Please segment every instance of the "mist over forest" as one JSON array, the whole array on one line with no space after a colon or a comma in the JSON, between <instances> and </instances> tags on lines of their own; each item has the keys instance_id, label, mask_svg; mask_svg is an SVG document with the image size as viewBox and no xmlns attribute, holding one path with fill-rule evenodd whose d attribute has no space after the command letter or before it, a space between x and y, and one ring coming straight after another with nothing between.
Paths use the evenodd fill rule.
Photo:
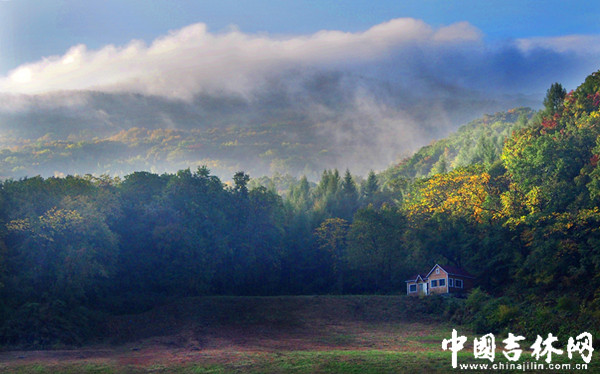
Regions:
<instances>
[{"instance_id":1,"label":"mist over forest","mask_svg":"<svg viewBox=\"0 0 600 374\"><path fill-rule=\"evenodd\" d=\"M315 181L324 168L350 169L364 176L370 169L381 170L411 155L418 148L444 136L479 116L524 106L539 108L546 88L555 80L574 85L579 82L598 60L597 51L585 47L590 40L576 37L566 41L559 39L522 39L492 44L486 41L480 30L465 21L437 28L415 19L401 18L379 24L361 32L321 31L308 36L276 36L246 33L236 29L216 34L200 23L175 30L147 44L136 40L122 46L109 45L95 50L77 44L63 54L19 66L0 79L0 178L78 174L122 175L141 170L163 173L206 165L216 174L225 178L242 169L254 176L288 173L297 177L305 174Z\"/></svg>"},{"instance_id":2,"label":"mist over forest","mask_svg":"<svg viewBox=\"0 0 600 374\"><path fill-rule=\"evenodd\" d=\"M39 175L92 174L124 175L136 171L173 172L182 168L209 165L218 175L225 177L238 170L245 170L255 176L286 173L298 176L305 174L315 179L324 168L350 168L363 175L371 169L380 170L433 140L443 137L459 125L485 113L491 113L518 105L516 98L485 98L473 91L457 88L437 92L428 96L383 82L341 73L305 73L270 81L266 87L244 96L238 94L198 95L189 101L137 94L89 92L66 92L29 96L7 97L4 102L13 102L12 109L0 111L0 121L3 125L1 176L5 178ZM530 99L525 104L535 105L535 101Z\"/></svg>"}]
</instances>

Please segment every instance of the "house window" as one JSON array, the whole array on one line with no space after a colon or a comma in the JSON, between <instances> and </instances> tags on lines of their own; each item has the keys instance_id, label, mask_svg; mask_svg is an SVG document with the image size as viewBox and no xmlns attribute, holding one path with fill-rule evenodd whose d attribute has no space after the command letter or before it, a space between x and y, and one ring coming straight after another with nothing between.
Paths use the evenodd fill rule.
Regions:
<instances>
[{"instance_id":1,"label":"house window","mask_svg":"<svg viewBox=\"0 0 600 374\"><path fill-rule=\"evenodd\" d=\"M439 274L440 272L439 268L436 268L436 272L434 273Z\"/></svg>"},{"instance_id":2,"label":"house window","mask_svg":"<svg viewBox=\"0 0 600 374\"><path fill-rule=\"evenodd\" d=\"M437 280L432 280L431 283L431 287L433 288L438 286Z\"/></svg>"},{"instance_id":3,"label":"house window","mask_svg":"<svg viewBox=\"0 0 600 374\"><path fill-rule=\"evenodd\" d=\"M454 287L454 281L453 283L454 279L453 278L449 278L448 281L449 287Z\"/></svg>"},{"instance_id":4,"label":"house window","mask_svg":"<svg viewBox=\"0 0 600 374\"><path fill-rule=\"evenodd\" d=\"M416 284L412 284L410 285L409 286L409 292L412 293L417 292L417 286Z\"/></svg>"},{"instance_id":5,"label":"house window","mask_svg":"<svg viewBox=\"0 0 600 374\"><path fill-rule=\"evenodd\" d=\"M445 279L440 279L439 282L439 287L444 287L445 285Z\"/></svg>"},{"instance_id":6,"label":"house window","mask_svg":"<svg viewBox=\"0 0 600 374\"><path fill-rule=\"evenodd\" d=\"M463 281L459 279L457 279L456 278L455 283L456 288L463 288Z\"/></svg>"}]
</instances>

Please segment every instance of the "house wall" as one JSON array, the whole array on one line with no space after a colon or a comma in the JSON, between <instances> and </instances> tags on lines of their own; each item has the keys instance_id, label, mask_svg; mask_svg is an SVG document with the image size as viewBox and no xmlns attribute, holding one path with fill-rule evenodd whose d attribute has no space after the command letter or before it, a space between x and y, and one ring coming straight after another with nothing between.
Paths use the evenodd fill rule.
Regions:
<instances>
[{"instance_id":1,"label":"house wall","mask_svg":"<svg viewBox=\"0 0 600 374\"><path fill-rule=\"evenodd\" d=\"M447 278L447 274L443 269L439 268L439 274L436 274L435 268L428 277L429 286L429 293L432 294L441 294L446 293L448 292L448 288L447 281L444 286L440 287L431 287L431 281L434 280L444 279L445 281Z\"/></svg>"},{"instance_id":2,"label":"house wall","mask_svg":"<svg viewBox=\"0 0 600 374\"><path fill-rule=\"evenodd\" d=\"M407 295L412 296L417 296L418 294L418 289L417 287L417 292L410 293L409 290L410 285L418 285L414 282L411 282L407 283L407 291L406 289Z\"/></svg>"},{"instance_id":3,"label":"house wall","mask_svg":"<svg viewBox=\"0 0 600 374\"><path fill-rule=\"evenodd\" d=\"M464 286L463 286L465 290L471 290L475 285L474 279L470 278L465 278L464 281Z\"/></svg>"},{"instance_id":4,"label":"house wall","mask_svg":"<svg viewBox=\"0 0 600 374\"><path fill-rule=\"evenodd\" d=\"M461 277L462 276L449 275L449 278L457 279L461 279L463 282L463 288L450 287L449 289L450 293L461 293L469 291L473 286L473 279L469 278ZM455 282L452 283L455 284Z\"/></svg>"},{"instance_id":5,"label":"house wall","mask_svg":"<svg viewBox=\"0 0 600 374\"><path fill-rule=\"evenodd\" d=\"M418 283L412 282L408 282L407 285L407 295L412 296L418 296L423 294L421 290L421 285L424 283L428 283L419 281ZM417 292L411 293L409 293L409 289L410 285L416 285L417 287Z\"/></svg>"},{"instance_id":6,"label":"house wall","mask_svg":"<svg viewBox=\"0 0 600 374\"><path fill-rule=\"evenodd\" d=\"M472 289L474 285L474 279L456 275L450 275L442 268L436 265L432 270L430 274L426 277L427 281L425 282L421 282L419 277L419 282L407 282L407 294L413 296L422 295L421 284L426 283L427 285L427 294L435 294L458 293L465 293ZM463 281L463 288L458 288L454 286L455 282L454 281L452 287L450 287L450 277L454 280L459 279ZM441 279L443 279L445 284L442 286L431 287L432 281L436 280L438 284ZM408 293L410 285L417 285L417 292L413 293ZM437 269L439 269L439 273L435 274Z\"/></svg>"}]
</instances>

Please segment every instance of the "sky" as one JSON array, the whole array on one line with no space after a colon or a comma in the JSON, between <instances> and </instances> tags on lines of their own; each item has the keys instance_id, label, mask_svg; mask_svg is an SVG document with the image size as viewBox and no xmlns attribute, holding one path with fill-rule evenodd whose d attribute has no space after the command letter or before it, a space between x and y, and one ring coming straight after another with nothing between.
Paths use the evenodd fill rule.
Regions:
<instances>
[{"instance_id":1,"label":"sky","mask_svg":"<svg viewBox=\"0 0 600 374\"><path fill-rule=\"evenodd\" d=\"M549 52L560 54L577 52L582 58L570 67L572 73L556 77L567 79L566 85L578 83L589 71L584 71L598 62L600 29L600 1L451 0L386 1L330 0L277 1L257 0L207 0L201 1L167 0L0 0L0 91L16 93L37 93L48 90L97 88L125 86L148 93L164 93L154 88L158 83L144 82L140 74L115 74L115 70L123 70L123 60L145 59L149 62L130 63L128 67L146 72L169 71L168 64L152 61L148 54L157 41L169 39L176 44L165 48L178 49L180 53L153 50L164 55L162 59L180 57L187 50L193 50L196 58L211 53L216 66L222 63L229 64L228 56L259 61L263 43L270 44L271 52L282 47L288 51L304 40L307 53L318 54L319 48L328 50L330 41L339 54L336 63L343 65L350 58L364 61L366 57L372 60L407 50L409 37L416 43L421 42L425 26L435 31L460 25L471 44L459 43L460 35L452 35L429 50L437 49L443 57L449 48L463 53L479 42L476 53L492 54L498 59L498 51L517 50L502 57L505 65L520 64L530 56L530 50L545 49ZM388 32L409 35L391 40L379 50L358 49L373 56L357 56L346 53L357 43L340 41L339 35L352 34L356 40L373 28L399 19L411 19L423 26L421 30L407 26L390 27ZM288 67L299 61L304 67L312 57L291 53L267 53L263 60L277 59ZM52 63L69 61L78 56L82 57L77 72L58 69ZM195 45L182 41L182 29L196 34ZM201 44L210 37L221 45L203 52ZM335 56L330 55L320 59L314 54L309 64L335 60ZM92 64L110 64L111 59L120 60L119 68L113 61L113 69L102 69ZM192 95L207 84L203 83L175 96ZM255 41L255 50L240 51L241 43ZM539 91L542 83L534 82L530 87L524 86L523 91ZM192 59L182 66L175 64L174 68L191 69ZM379 36L372 32L371 39L364 43L377 43ZM135 56L122 56L121 52L130 48ZM239 61L230 71L239 69L243 61ZM257 72L250 67L245 74L253 75ZM214 70L207 68L208 75L215 75ZM33 64L33 69L18 69ZM327 31L330 35L318 40ZM67 83L74 80L79 84Z\"/></svg>"},{"instance_id":2,"label":"sky","mask_svg":"<svg viewBox=\"0 0 600 374\"><path fill-rule=\"evenodd\" d=\"M576 88L588 75L600 68L600 1L560 0L401 0L388 1L330 0L277 1L257 0L0 0L0 136L27 127L30 137L47 134L48 126L37 126L44 121L54 128L76 126L118 131L126 126L148 126L147 118L157 119L153 125L174 128L196 124L201 127L217 123L242 124L285 122L292 117L331 131L327 135L345 147L364 146L365 152L381 151L380 165L389 164L397 155L449 134L460 125L484 114L520 106L540 107L547 88L556 81L569 90ZM131 107L122 108L124 95L130 95Z\"/></svg>"},{"instance_id":3,"label":"sky","mask_svg":"<svg viewBox=\"0 0 600 374\"><path fill-rule=\"evenodd\" d=\"M320 30L363 31L375 25L397 18L415 18L435 27L466 21L481 31L486 41L495 42L534 37L554 37L568 35L600 35L600 2L592 0L583 1L531 0L410 0L397 1L318 0L288 1L254 0L206 0L200 1L176 0L0 0L0 73L5 74L23 63L36 61L44 57L63 54L74 45L84 44L90 49L97 49L109 44L124 45L135 39L147 43L174 30L199 22L205 23L211 32L220 33L234 26L246 33L265 33L271 35L302 35L315 33Z\"/></svg>"}]
</instances>

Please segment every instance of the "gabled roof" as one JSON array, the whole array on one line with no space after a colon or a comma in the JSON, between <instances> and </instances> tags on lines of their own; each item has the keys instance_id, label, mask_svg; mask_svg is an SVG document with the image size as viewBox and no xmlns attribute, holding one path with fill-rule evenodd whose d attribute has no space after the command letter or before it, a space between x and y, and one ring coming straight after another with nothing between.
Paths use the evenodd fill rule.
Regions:
<instances>
[{"instance_id":1,"label":"gabled roof","mask_svg":"<svg viewBox=\"0 0 600 374\"><path fill-rule=\"evenodd\" d=\"M452 266L445 265L442 267L443 266L439 266L444 270L450 275L463 276L461 277L471 278L475 278L474 276L469 273L465 270L464 269Z\"/></svg>"},{"instance_id":2,"label":"gabled roof","mask_svg":"<svg viewBox=\"0 0 600 374\"><path fill-rule=\"evenodd\" d=\"M471 274L464 270L464 269L452 266L446 265L442 266L438 264L436 264L427 275L427 277L434 271L436 267L440 268L450 275L461 276L461 277L470 278L475 278Z\"/></svg>"},{"instance_id":3,"label":"gabled roof","mask_svg":"<svg viewBox=\"0 0 600 374\"><path fill-rule=\"evenodd\" d=\"M417 274L410 278L412 279L410 279L405 281L406 282L418 282L419 277L422 281L426 281L427 279L427 277L425 275L421 274Z\"/></svg>"}]
</instances>

